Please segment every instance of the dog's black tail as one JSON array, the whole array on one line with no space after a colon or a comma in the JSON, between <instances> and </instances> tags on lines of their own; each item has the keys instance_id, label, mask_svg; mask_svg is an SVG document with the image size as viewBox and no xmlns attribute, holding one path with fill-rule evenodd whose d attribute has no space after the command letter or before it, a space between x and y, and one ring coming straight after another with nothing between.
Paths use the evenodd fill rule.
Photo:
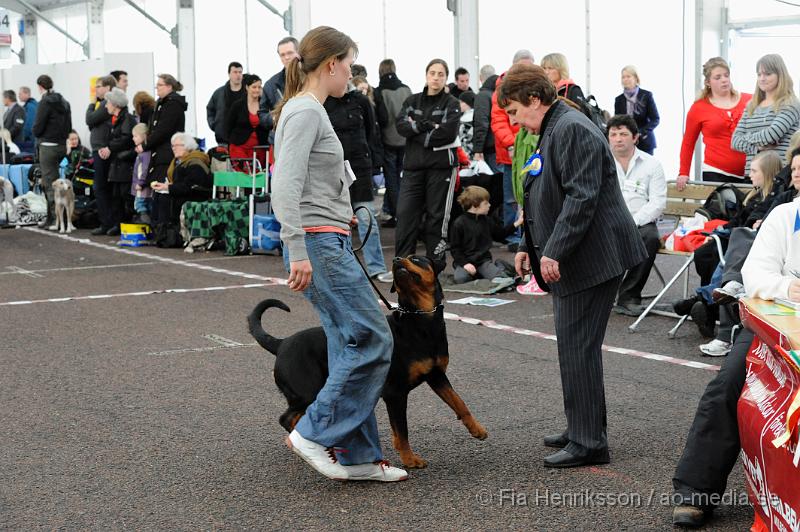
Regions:
<instances>
[{"instance_id":1,"label":"dog's black tail","mask_svg":"<svg viewBox=\"0 0 800 532\"><path fill-rule=\"evenodd\" d=\"M278 350L283 340L274 337L268 334L263 328L261 322L261 318L263 314L267 309L276 307L290 313L289 307L280 300L270 299L266 299L258 304L253 310L248 317L248 325L250 334L254 337L258 344L271 353L277 355Z\"/></svg>"}]
</instances>

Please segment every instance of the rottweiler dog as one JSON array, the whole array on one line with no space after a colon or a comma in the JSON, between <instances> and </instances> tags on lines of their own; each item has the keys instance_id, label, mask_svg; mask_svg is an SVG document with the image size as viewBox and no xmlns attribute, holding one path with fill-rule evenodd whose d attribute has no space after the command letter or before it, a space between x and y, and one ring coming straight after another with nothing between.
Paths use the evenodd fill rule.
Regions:
<instances>
[{"instance_id":1,"label":"rottweiler dog","mask_svg":"<svg viewBox=\"0 0 800 532\"><path fill-rule=\"evenodd\" d=\"M424 468L428 463L411 450L408 438L407 403L409 392L424 382L454 411L473 437L483 440L489 435L453 388L446 375L449 359L448 343L443 313L443 293L437 278L433 263L428 257L415 255L407 258L394 258L393 266L394 283L391 290L398 294L398 308L386 317L395 340L390 369L381 395L386 405L393 435L393 444L404 466L411 468ZM258 304L248 317L249 332L262 347L277 357L274 367L274 377L277 385L288 401L288 408L280 417L280 423L290 433L326 381L328 373L327 340L322 327L306 329L284 339L278 339L266 333L261 324L261 317L266 310L274 307L289 312L289 307L279 300L267 299Z\"/></svg>"}]
</instances>

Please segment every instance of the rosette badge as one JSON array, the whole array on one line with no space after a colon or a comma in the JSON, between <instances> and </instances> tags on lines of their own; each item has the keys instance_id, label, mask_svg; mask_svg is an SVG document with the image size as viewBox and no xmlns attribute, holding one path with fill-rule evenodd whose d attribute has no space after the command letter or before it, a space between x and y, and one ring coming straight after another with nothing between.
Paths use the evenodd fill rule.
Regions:
<instances>
[{"instance_id":1,"label":"rosette badge","mask_svg":"<svg viewBox=\"0 0 800 532\"><path fill-rule=\"evenodd\" d=\"M530 176L535 177L539 176L541 174L543 167L543 159L539 153L535 153L527 160L523 169L523 172L527 172Z\"/></svg>"}]
</instances>

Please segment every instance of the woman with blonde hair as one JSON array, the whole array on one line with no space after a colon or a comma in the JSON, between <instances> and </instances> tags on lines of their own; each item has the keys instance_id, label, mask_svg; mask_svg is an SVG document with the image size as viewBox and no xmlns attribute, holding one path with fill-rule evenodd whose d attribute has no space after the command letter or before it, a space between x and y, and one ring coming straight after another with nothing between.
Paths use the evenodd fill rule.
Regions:
<instances>
[{"instance_id":1,"label":"woman with blonde hair","mask_svg":"<svg viewBox=\"0 0 800 532\"><path fill-rule=\"evenodd\" d=\"M639 139L637 145L639 149L651 155L656 147L656 142L653 130L660 124L660 117L651 92L640 88L640 80L636 68L632 65L628 65L622 68L621 81L623 88L623 93L617 96L615 100L615 114L626 114L633 117L639 130Z\"/></svg>"},{"instance_id":2,"label":"woman with blonde hair","mask_svg":"<svg viewBox=\"0 0 800 532\"><path fill-rule=\"evenodd\" d=\"M585 99L582 89L570 78L569 67L567 59L562 53L552 53L544 56L541 61L541 65L551 82L556 86L557 96L563 97L573 102L577 102Z\"/></svg>"},{"instance_id":3,"label":"woman with blonde hair","mask_svg":"<svg viewBox=\"0 0 800 532\"><path fill-rule=\"evenodd\" d=\"M781 56L777 54L769 54L762 57L757 63L758 80L754 94L735 130L731 144L733 149L746 154L745 175L749 175L750 167L753 157L762 150L775 150L782 159L788 150L791 137L800 126L800 102L793 92L793 81Z\"/></svg>"},{"instance_id":4,"label":"woman with blonde hair","mask_svg":"<svg viewBox=\"0 0 800 532\"><path fill-rule=\"evenodd\" d=\"M697 138L702 132L704 148L702 175L703 181L722 182L742 182L745 177L745 154L731 149L731 139L746 108L753 95L739 92L734 89L730 79L730 69L728 63L722 57L712 57L703 66L704 86L687 114L685 131L680 152L680 167L677 182L678 189L682 190L690 179L689 174Z\"/></svg>"},{"instance_id":5,"label":"woman with blonde hair","mask_svg":"<svg viewBox=\"0 0 800 532\"><path fill-rule=\"evenodd\" d=\"M383 458L374 410L389 369L393 347L393 337L368 280L356 261L352 248L350 230L353 217L348 186L354 177L345 164L342 147L323 105L328 96L342 97L347 91L357 47L350 37L332 28L321 26L308 31L299 44L298 55L287 64L285 93L273 113L276 125L274 142L273 205L280 224L285 263L289 272L288 285L291 290L304 293L318 313L327 341L328 376L315 401L302 412L297 412L297 421L286 442L290 449L327 478L341 480L400 481L409 477L404 470L389 466Z\"/></svg>"}]
</instances>

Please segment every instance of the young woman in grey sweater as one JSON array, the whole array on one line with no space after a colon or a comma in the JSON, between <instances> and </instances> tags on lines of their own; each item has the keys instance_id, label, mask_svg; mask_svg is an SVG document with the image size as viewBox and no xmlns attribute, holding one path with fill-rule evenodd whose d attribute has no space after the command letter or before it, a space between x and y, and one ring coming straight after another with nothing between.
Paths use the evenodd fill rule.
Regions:
<instances>
[{"instance_id":1,"label":"young woman in grey sweater","mask_svg":"<svg viewBox=\"0 0 800 532\"><path fill-rule=\"evenodd\" d=\"M325 477L338 480L371 480L387 482L405 480L408 476L404 470L392 467L383 458L374 411L389 369L393 346L392 334L365 275L356 262L350 238L350 225L353 218L349 195L352 174L345 165L342 148L323 106L327 96L342 97L345 93L357 47L347 35L327 26L310 30L300 43L297 57L287 65L284 99L275 110L275 165L273 175L273 206L279 221L290 290L303 292L317 311L327 339L329 378L287 439L289 448Z\"/></svg>"}]
</instances>

